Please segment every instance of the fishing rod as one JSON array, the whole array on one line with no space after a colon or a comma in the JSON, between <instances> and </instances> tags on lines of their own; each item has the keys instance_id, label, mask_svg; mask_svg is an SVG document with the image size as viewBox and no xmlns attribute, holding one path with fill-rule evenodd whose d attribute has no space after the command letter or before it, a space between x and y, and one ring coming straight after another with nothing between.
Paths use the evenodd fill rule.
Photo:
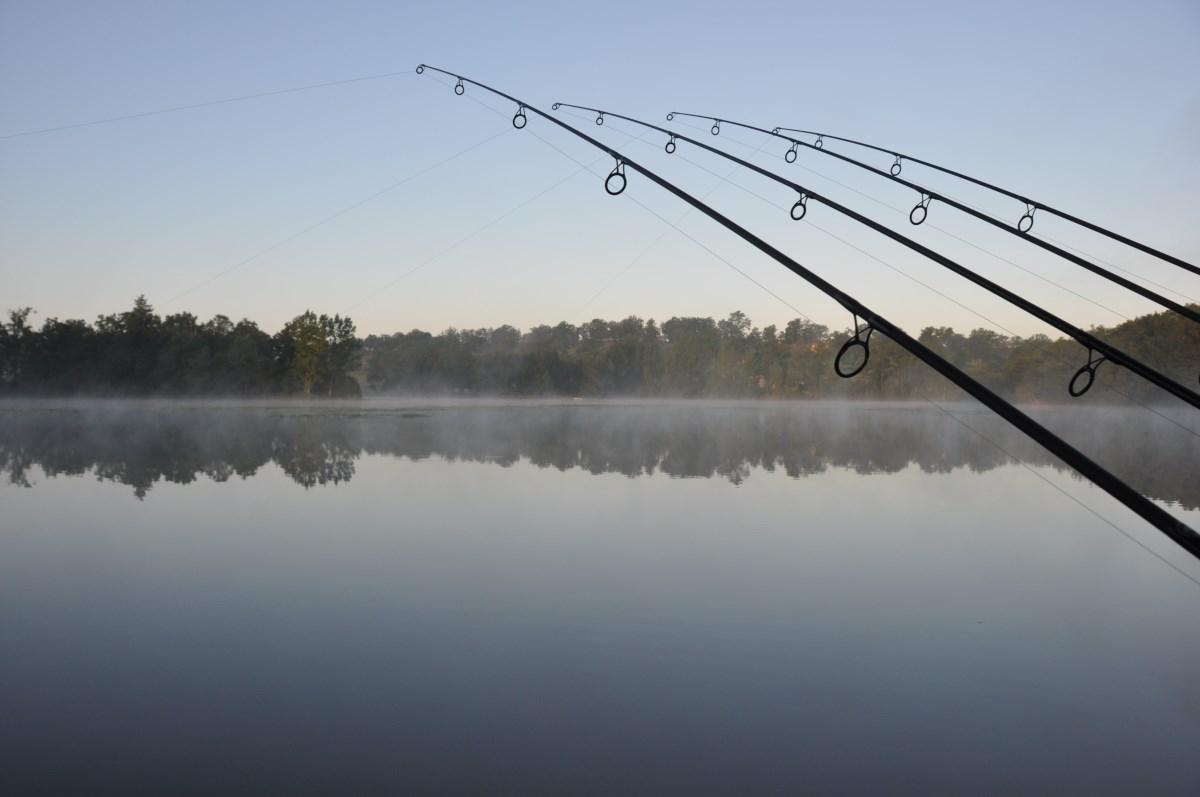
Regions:
<instances>
[{"instance_id":1,"label":"fishing rod","mask_svg":"<svg viewBox=\"0 0 1200 797\"><path fill-rule=\"evenodd\" d=\"M1019 225L1029 218L1024 233L1032 227L1034 210L1040 210L1068 221L1196 274L1200 274L1200 267L1108 229L1022 195L971 176L915 157L863 142L826 133L777 126L776 130L815 136L814 148L822 149L824 139L840 141L884 153L893 157L894 161L889 170L892 177L900 175L903 161L919 164L972 183L1026 204L1026 212ZM706 119L713 117L700 116Z\"/></svg>"},{"instance_id":2,"label":"fishing rod","mask_svg":"<svg viewBox=\"0 0 1200 797\"><path fill-rule=\"evenodd\" d=\"M908 214L912 225L920 225L927 218L931 202L937 200L990 225L1029 242L1076 265L1084 268L1183 316L1196 323L1200 323L1200 311L1175 301L1098 265L1078 255L1030 234L1034 223L1034 214L1039 209L1050 211L1043 205L1026 200L1026 211L1014 226L927 187L900 177L903 156L898 155L888 172L840 153L824 149L820 137L817 143L809 143L781 134L786 128L767 129L748 124L711 116L673 111L667 115L668 122L676 116L713 120L712 135L718 135L722 123L758 132L788 141L792 146L783 156L788 163L796 162L797 148L801 146L848 163L905 186L919 193L920 199Z\"/></svg>"},{"instance_id":3,"label":"fishing rod","mask_svg":"<svg viewBox=\"0 0 1200 797\"><path fill-rule=\"evenodd\" d=\"M598 123L606 115L661 132L669 137L665 148L668 153L674 152L678 141L690 143L789 187L799 193L800 197L789 212L792 219L799 220L805 217L808 200L815 200L884 235L993 293L1070 336L1088 349L1088 361L1074 374L1067 387L1072 398L1082 396L1092 387L1097 369L1105 360L1120 365L1200 410L1200 395L1146 364L1030 301L931 249L835 201L752 163L697 140L654 124L608 111L560 102L555 107L575 108L597 114Z\"/></svg>"},{"instance_id":4,"label":"fishing rod","mask_svg":"<svg viewBox=\"0 0 1200 797\"><path fill-rule=\"evenodd\" d=\"M456 79L455 93L462 96L468 83L512 102L518 108L512 120L515 127L522 128L527 124L527 114L532 112L612 157L616 163L604 182L605 190L612 195L622 194L628 184L626 169L632 170L709 217L833 299L854 316L855 332L842 346L835 359L835 371L848 379L864 369L869 358L871 333L878 331L975 398L1166 535L1195 557L1200 560L1200 534L1019 409L906 333L900 328L720 212L618 151L543 111L502 91L443 69L423 64L417 66L417 74L432 70ZM847 369L841 367L842 358L848 353L860 349L863 363Z\"/></svg>"}]
</instances>

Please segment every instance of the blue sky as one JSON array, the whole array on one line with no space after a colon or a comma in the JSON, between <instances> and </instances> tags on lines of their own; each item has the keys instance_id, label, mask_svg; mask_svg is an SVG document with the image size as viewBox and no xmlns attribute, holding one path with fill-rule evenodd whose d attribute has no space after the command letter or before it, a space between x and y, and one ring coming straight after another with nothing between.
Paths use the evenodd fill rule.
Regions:
<instances>
[{"instance_id":1,"label":"blue sky","mask_svg":"<svg viewBox=\"0 0 1200 797\"><path fill-rule=\"evenodd\" d=\"M985 177L1199 262L1200 6L1191 2L819 3L352 3L0 3L0 134L397 70L400 76L40 135L0 139L0 308L32 305L43 316L87 318L126 307L141 292L160 310L252 317L271 331L302 309L352 313L362 332L585 320L594 317L749 314L759 325L784 322L796 314L712 255L716 252L816 321L840 327L849 321L832 301L643 180L632 178L626 196L609 198L597 178L508 122L512 105L471 88L468 93L498 113L410 70L421 60L491 83L546 109L556 100L599 106L660 122L670 109L699 111L760 124L811 127L877 142ZM795 199L789 191L687 147L667 157L661 135L630 143L630 126L581 124L743 222L844 289L914 332L931 323L1029 333L1052 330L956 277L823 208L797 225L781 210ZM727 128L719 138L678 125L685 132L755 160L903 231L1087 327L1153 311L1155 305L936 204L928 225L913 229L904 218L913 192L810 152L788 167L780 157L786 145ZM1200 279L1043 216L1036 232L1070 243L1181 296L1200 297ZM1015 221L1022 208L913 167L904 174ZM534 118L529 127L587 163L598 153ZM499 137L356 207L364 198L498 133ZM710 252L656 218L632 198L675 223ZM886 158L843 149L885 167Z\"/></svg>"}]
</instances>

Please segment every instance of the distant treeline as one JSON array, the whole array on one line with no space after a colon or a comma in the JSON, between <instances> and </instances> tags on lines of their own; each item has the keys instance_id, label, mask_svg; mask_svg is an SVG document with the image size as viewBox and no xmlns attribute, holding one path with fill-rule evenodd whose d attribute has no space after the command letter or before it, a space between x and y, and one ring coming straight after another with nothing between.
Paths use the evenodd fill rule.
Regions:
<instances>
[{"instance_id":1,"label":"distant treeline","mask_svg":"<svg viewBox=\"0 0 1200 797\"><path fill-rule=\"evenodd\" d=\"M30 395L253 395L299 393L332 396L360 394L359 385L348 374L360 364L361 346L351 319L304 312L272 336L247 319L236 323L221 314L204 323L188 312L159 317L143 297L138 298L129 312L100 316L93 325L81 320L47 319L38 330L33 327L29 308L9 312L8 322L0 325L0 392Z\"/></svg>"},{"instance_id":2,"label":"distant treeline","mask_svg":"<svg viewBox=\"0 0 1200 797\"><path fill-rule=\"evenodd\" d=\"M735 312L725 319L674 317L660 325L634 317L618 321L594 320L578 326L566 322L522 332L511 326L471 330L449 330L436 335L421 331L365 338L367 381L373 389L397 392L589 396L622 395L665 397L760 397L908 399L961 397L958 389L882 335L872 335L868 367L854 379L842 379L832 370L835 355L850 333L795 318L780 329L773 325L758 329L744 313ZM1009 337L981 328L964 335L948 327L927 327L919 333L920 341L1000 393L1020 401L1068 401L1067 385L1074 372L1087 361L1087 351L1074 341L1043 336ZM1200 328L1170 312L1141 317L1112 328L1094 328L1093 333L1186 383L1195 385L1200 362ZM1090 395L1111 403L1124 400L1110 386L1139 401L1159 399L1161 392L1120 368L1102 365Z\"/></svg>"},{"instance_id":3,"label":"distant treeline","mask_svg":"<svg viewBox=\"0 0 1200 797\"><path fill-rule=\"evenodd\" d=\"M232 395L297 394L331 396L359 395L361 379L373 391L434 394L689 397L754 397L919 399L959 397L958 390L883 336L872 336L869 366L854 379L841 379L833 372L833 359L849 333L798 319L759 329L740 311L724 319L675 317L661 324L638 318L536 327L524 332L512 326L431 333L419 330L358 340L351 319L304 312L272 336L247 319L236 323L221 315L203 323L187 312L160 317L140 296L131 310L89 322L51 318L35 329L28 309L13 311L0 327L0 392L29 395L97 394L112 395ZM1067 383L1088 355L1075 341L1042 336L1010 337L980 328L965 335L945 326L922 329L919 340L1002 394L1019 401L1067 401ZM1111 328L1097 327L1092 332L1186 384L1195 384L1200 363L1200 329L1171 312L1140 317ZM1122 369L1105 364L1089 397L1115 403L1125 394L1140 401L1159 399L1161 392Z\"/></svg>"}]
</instances>

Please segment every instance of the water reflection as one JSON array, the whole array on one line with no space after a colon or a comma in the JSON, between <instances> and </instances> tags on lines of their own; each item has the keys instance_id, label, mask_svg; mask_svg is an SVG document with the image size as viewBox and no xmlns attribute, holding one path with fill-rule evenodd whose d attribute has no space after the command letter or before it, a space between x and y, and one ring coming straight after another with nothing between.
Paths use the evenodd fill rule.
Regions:
<instances>
[{"instance_id":1,"label":"water reflection","mask_svg":"<svg viewBox=\"0 0 1200 797\"><path fill-rule=\"evenodd\" d=\"M159 480L184 485L204 476L218 482L252 476L271 462L304 488L348 482L355 474L355 461L364 454L486 462L506 467L523 460L540 467L642 476L660 473L675 477L721 478L738 485L757 470L782 470L796 479L837 467L864 473L892 473L912 465L939 474L959 468L986 471L1012 462L1009 453L1031 464L1061 467L1050 455L988 413L968 406L953 408L975 431L936 409L918 405L876 405L720 403L600 403L436 404L418 407L382 404L327 405L49 403L0 404L0 467L13 485L33 486L35 465L48 477L87 474L129 486L142 499ZM1038 411L1039 418L1152 497L1193 509L1200 505L1200 475L1186 464L1200 461L1200 439L1140 410L1054 408Z\"/></svg>"}]
</instances>

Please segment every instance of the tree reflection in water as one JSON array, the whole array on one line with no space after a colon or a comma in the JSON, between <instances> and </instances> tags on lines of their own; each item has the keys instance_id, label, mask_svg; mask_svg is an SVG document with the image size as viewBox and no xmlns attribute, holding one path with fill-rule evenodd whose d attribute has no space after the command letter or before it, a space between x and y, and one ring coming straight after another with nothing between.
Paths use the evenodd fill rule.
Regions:
<instances>
[{"instance_id":1,"label":"tree reflection in water","mask_svg":"<svg viewBox=\"0 0 1200 797\"><path fill-rule=\"evenodd\" d=\"M1063 468L1056 460L991 414L966 404L953 408L978 434L929 405L879 404L658 402L638 403L598 402L436 403L417 408L369 401L350 405L11 402L0 404L0 467L13 485L32 486L31 470L35 465L47 476L94 474L99 479L127 485L142 499L158 480L184 485L204 476L220 483L234 476L248 478L271 462L304 488L345 483L355 475L355 462L362 454L494 463L505 468L523 460L539 467L641 476L721 478L738 485L759 470L782 470L795 479L840 467L864 474L897 472L913 465L930 474L965 468L981 472L1012 463L1006 451L1030 464ZM1200 505L1200 439L1143 410L1057 407L1034 411L1038 418L1150 496L1194 509Z\"/></svg>"}]
</instances>

